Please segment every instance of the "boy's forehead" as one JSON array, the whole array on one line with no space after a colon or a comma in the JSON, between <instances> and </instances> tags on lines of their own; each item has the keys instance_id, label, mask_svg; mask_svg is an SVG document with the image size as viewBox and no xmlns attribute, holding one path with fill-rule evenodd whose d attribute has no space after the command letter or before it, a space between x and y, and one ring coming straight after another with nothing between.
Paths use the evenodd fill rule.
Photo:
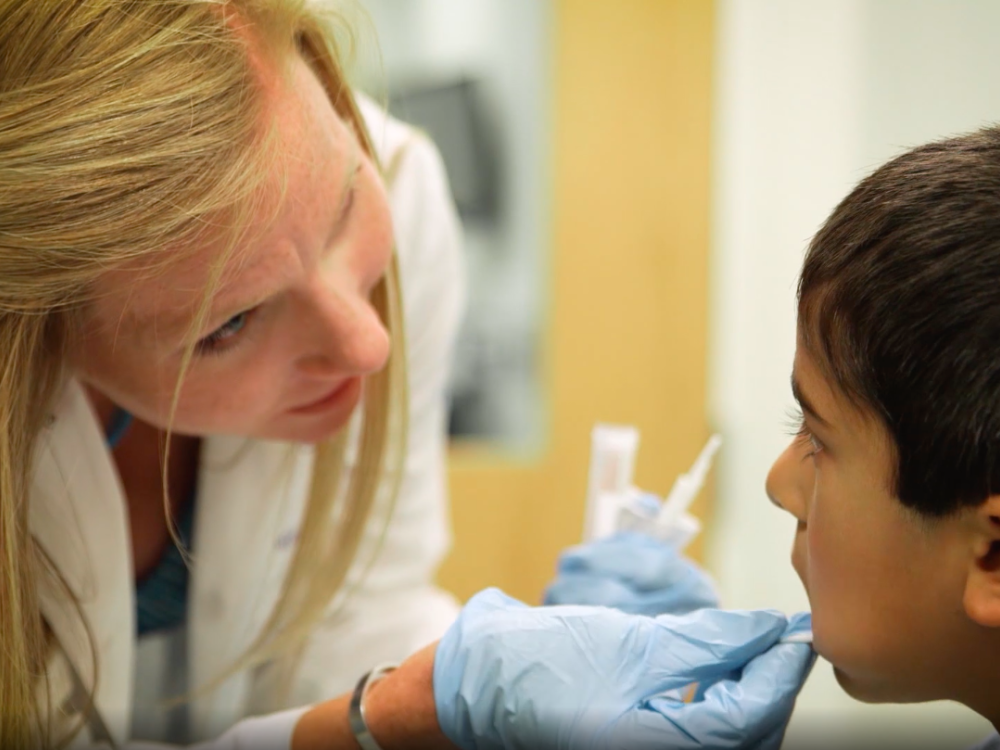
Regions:
<instances>
[{"instance_id":1,"label":"boy's forehead","mask_svg":"<svg viewBox=\"0 0 1000 750\"><path fill-rule=\"evenodd\" d=\"M793 393L805 412L810 413L823 426L831 430L860 434L874 429L884 434L885 428L875 414L847 396L843 388L831 379L830 368L821 367L816 357L804 343L800 334L795 352L792 374Z\"/></svg>"},{"instance_id":2,"label":"boy's forehead","mask_svg":"<svg viewBox=\"0 0 1000 750\"><path fill-rule=\"evenodd\" d=\"M811 413L823 426L832 427L848 421L863 421L862 415L853 405L842 387L833 380L835 368L822 364L821 355L816 354L814 347L816 338L808 335L808 323L804 323L800 315L797 327L796 347L791 378L793 394L804 410Z\"/></svg>"},{"instance_id":3,"label":"boy's forehead","mask_svg":"<svg viewBox=\"0 0 1000 750\"><path fill-rule=\"evenodd\" d=\"M805 411L825 425L832 421L831 414L834 410L831 404L833 400L833 393L823 374L800 339L799 343L796 348L791 376L791 386L793 395Z\"/></svg>"}]
</instances>

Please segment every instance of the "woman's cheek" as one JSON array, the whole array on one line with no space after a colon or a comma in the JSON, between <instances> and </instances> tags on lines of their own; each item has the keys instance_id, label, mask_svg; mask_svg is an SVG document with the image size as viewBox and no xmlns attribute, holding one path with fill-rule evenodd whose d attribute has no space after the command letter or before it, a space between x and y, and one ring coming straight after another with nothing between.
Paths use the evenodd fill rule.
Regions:
<instances>
[{"instance_id":1,"label":"woman's cheek","mask_svg":"<svg viewBox=\"0 0 1000 750\"><path fill-rule=\"evenodd\" d=\"M220 368L217 372L200 374L186 382L179 405L176 422L193 432L216 433L222 432L235 433L249 432L264 419L270 416L269 412L281 401L282 385L272 358L263 357L252 366L242 366L238 369Z\"/></svg>"}]
</instances>

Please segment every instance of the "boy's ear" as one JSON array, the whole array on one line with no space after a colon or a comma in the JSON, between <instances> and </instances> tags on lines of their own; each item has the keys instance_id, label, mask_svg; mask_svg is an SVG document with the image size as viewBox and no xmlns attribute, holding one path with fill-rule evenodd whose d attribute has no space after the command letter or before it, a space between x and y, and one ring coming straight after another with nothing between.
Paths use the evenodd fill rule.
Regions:
<instances>
[{"instance_id":1,"label":"boy's ear","mask_svg":"<svg viewBox=\"0 0 1000 750\"><path fill-rule=\"evenodd\" d=\"M982 626L995 628L1000 627L1000 496L991 496L987 501L975 509L975 516L973 522L973 546L974 558L968 574L963 602L966 613L973 621Z\"/></svg>"}]
</instances>

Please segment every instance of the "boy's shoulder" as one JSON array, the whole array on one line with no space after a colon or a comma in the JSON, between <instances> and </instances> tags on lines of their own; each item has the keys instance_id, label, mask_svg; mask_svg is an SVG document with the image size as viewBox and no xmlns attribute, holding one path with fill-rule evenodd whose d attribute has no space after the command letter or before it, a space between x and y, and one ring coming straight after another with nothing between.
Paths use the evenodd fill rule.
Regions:
<instances>
[{"instance_id":1,"label":"boy's shoulder","mask_svg":"<svg viewBox=\"0 0 1000 750\"><path fill-rule=\"evenodd\" d=\"M1000 734L993 734L985 739L981 742L969 748L969 750L1000 750Z\"/></svg>"}]
</instances>

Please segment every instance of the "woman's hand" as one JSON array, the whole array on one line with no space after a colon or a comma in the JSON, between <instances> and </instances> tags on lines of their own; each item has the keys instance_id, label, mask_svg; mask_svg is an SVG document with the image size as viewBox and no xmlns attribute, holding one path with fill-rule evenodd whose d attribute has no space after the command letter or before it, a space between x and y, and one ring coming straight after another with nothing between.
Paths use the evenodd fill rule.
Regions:
<instances>
[{"instance_id":1,"label":"woman's hand","mask_svg":"<svg viewBox=\"0 0 1000 750\"><path fill-rule=\"evenodd\" d=\"M604 608L578 607L531 608L493 589L474 596L441 642L418 653L371 688L366 699L366 716L373 736L383 749L450 750L552 750L699 748L738 748L778 749L796 697L816 657L807 644L780 642L783 636L808 626L808 617L789 618L772 611L736 612L705 609L685 616L643 617ZM356 747L347 722L349 695L316 706L300 719L293 737L292 750L327 750ZM699 699L686 704L671 696L697 682Z\"/></svg>"},{"instance_id":2,"label":"woman's hand","mask_svg":"<svg viewBox=\"0 0 1000 750\"><path fill-rule=\"evenodd\" d=\"M654 616L661 614L681 614L698 609L718 607L718 597L709 575L666 543L640 533L623 532L608 538L570 548L560 557L557 576L545 593L544 604L608 606L630 613Z\"/></svg>"},{"instance_id":3,"label":"woman's hand","mask_svg":"<svg viewBox=\"0 0 1000 750\"><path fill-rule=\"evenodd\" d=\"M778 643L787 632L801 629L805 616L791 620L773 611L746 612L703 610L683 616L642 617L603 608L575 607L531 608L493 589L474 596L437 647L433 684L439 722L444 733L463 750L576 750L596 748L627 748L637 750L672 748L778 748L798 693L815 659L809 644ZM687 704L669 696L697 682L700 686L698 701Z\"/></svg>"}]
</instances>

